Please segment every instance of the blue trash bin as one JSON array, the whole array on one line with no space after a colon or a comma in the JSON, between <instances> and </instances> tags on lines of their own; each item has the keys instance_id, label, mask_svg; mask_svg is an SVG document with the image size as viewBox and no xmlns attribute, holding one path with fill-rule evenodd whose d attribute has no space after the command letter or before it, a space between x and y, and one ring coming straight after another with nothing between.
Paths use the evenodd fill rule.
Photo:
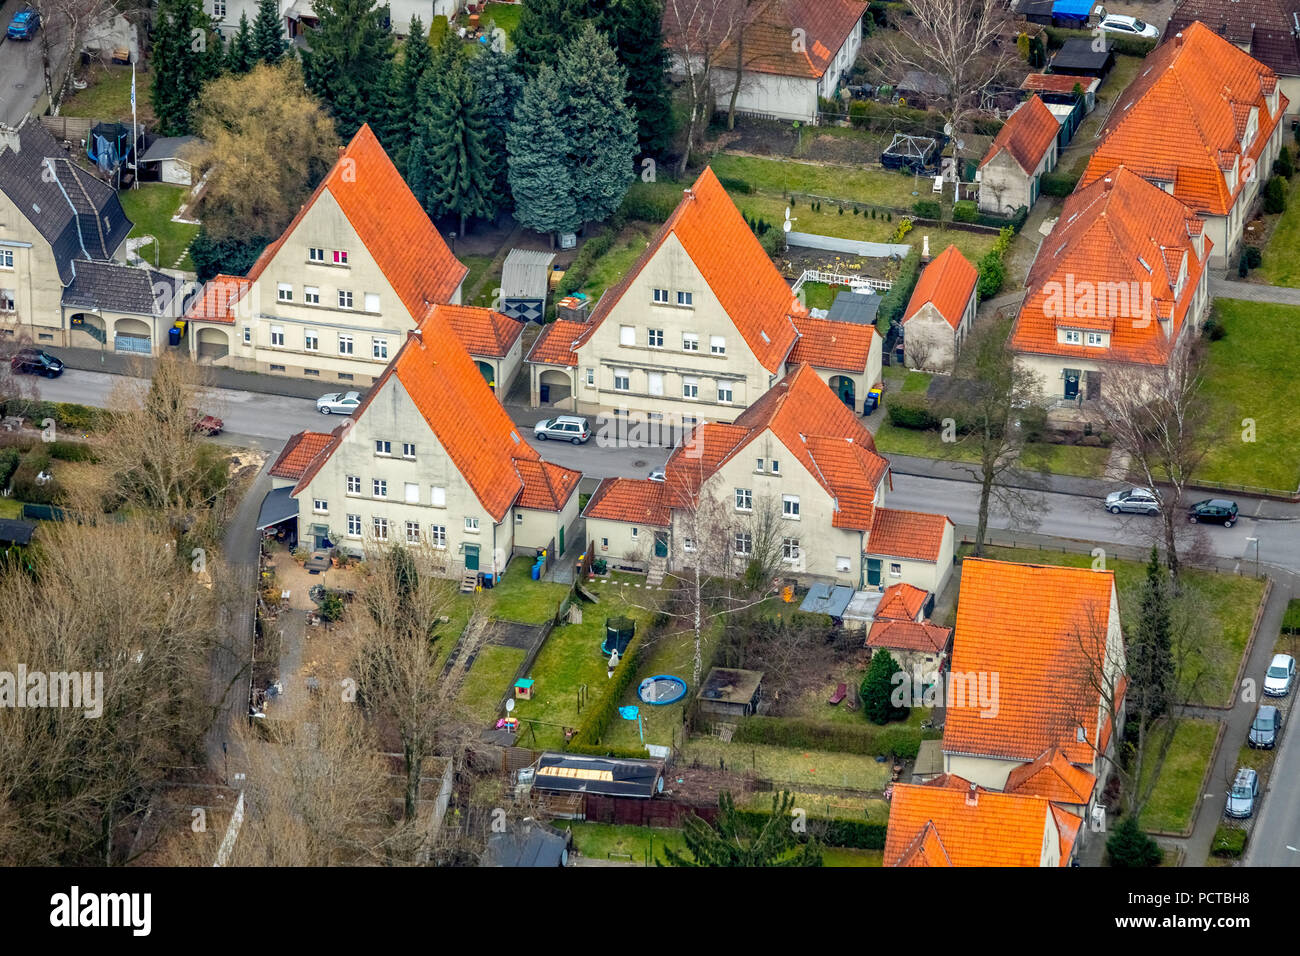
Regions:
<instances>
[{"instance_id":1,"label":"blue trash bin","mask_svg":"<svg viewBox=\"0 0 1300 956\"><path fill-rule=\"evenodd\" d=\"M173 326L168 330L168 337L169 345L174 347L180 345L181 337L180 329Z\"/></svg>"}]
</instances>

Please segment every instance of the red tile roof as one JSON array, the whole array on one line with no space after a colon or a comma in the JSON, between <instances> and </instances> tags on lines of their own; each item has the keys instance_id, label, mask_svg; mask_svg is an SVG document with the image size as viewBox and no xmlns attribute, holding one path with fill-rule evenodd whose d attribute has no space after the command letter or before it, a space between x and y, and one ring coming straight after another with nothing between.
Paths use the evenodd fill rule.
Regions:
<instances>
[{"instance_id":1,"label":"red tile roof","mask_svg":"<svg viewBox=\"0 0 1300 956\"><path fill-rule=\"evenodd\" d=\"M1082 818L1053 803L1050 806L1053 820L1057 827L1060 841L1060 866L1065 867L1070 865L1070 860L1077 837L1082 824Z\"/></svg>"},{"instance_id":2,"label":"red tile roof","mask_svg":"<svg viewBox=\"0 0 1300 956\"><path fill-rule=\"evenodd\" d=\"M939 561L944 542L952 527L952 522L944 515L877 507L865 547L865 553L931 562Z\"/></svg>"},{"instance_id":3,"label":"red tile roof","mask_svg":"<svg viewBox=\"0 0 1300 956\"><path fill-rule=\"evenodd\" d=\"M1061 124L1054 115L1037 95L1033 95L1015 110L1000 130L980 164L981 169L999 153L1006 149L1026 174L1032 175L1059 135Z\"/></svg>"},{"instance_id":4,"label":"red tile roof","mask_svg":"<svg viewBox=\"0 0 1300 956\"><path fill-rule=\"evenodd\" d=\"M935 865L938 847L943 849L940 865L998 867L1035 867L1041 864L1044 834L1050 817L1050 802L1041 797L1003 794L980 789L963 791L953 787L904 784L894 784L883 861L885 866L914 865ZM932 827L937 840L924 841L926 827ZM911 860L924 847L923 863Z\"/></svg>"},{"instance_id":5,"label":"red tile roof","mask_svg":"<svg viewBox=\"0 0 1300 956\"><path fill-rule=\"evenodd\" d=\"M1197 21L1184 30L1181 42L1175 37L1164 42L1143 61L1143 69L1118 99L1097 147L1081 179L1080 187L1094 183L1123 163L1144 178L1173 184L1175 196L1193 209L1226 217L1247 182L1245 160L1257 162L1288 106L1286 96L1280 96L1277 112L1270 117L1265 94L1275 88L1277 74ZM1259 107L1258 132L1243 157L1241 147L1244 113L1235 107ZM1242 168L1235 188L1230 188L1220 160L1224 157L1241 157Z\"/></svg>"},{"instance_id":6,"label":"red tile roof","mask_svg":"<svg viewBox=\"0 0 1300 956\"><path fill-rule=\"evenodd\" d=\"M523 333L524 324L494 310L480 307L440 304L432 307L431 312L435 311L446 320L471 355L498 358L505 357Z\"/></svg>"},{"instance_id":7,"label":"red tile roof","mask_svg":"<svg viewBox=\"0 0 1300 956\"><path fill-rule=\"evenodd\" d=\"M970 706L948 708L942 751L1032 762L1050 748L1060 748L1071 763L1090 764L1094 761L1102 699L1093 682L1094 662L1103 656L1114 585L1114 572L1081 568L1033 565L969 558L963 562L951 667L953 673L998 675L996 714ZM1079 742L1077 734L1081 726L1087 739Z\"/></svg>"},{"instance_id":8,"label":"red tile roof","mask_svg":"<svg viewBox=\"0 0 1300 956\"><path fill-rule=\"evenodd\" d=\"M914 621L918 619L929 593L924 589L905 583L897 583L886 588L874 614L875 620Z\"/></svg>"},{"instance_id":9,"label":"red tile roof","mask_svg":"<svg viewBox=\"0 0 1300 956\"><path fill-rule=\"evenodd\" d=\"M539 460L537 452L522 437L444 317L436 312L428 314L418 333L412 333L351 419L359 425L371 403L394 377L418 409L452 463L494 521L500 521L526 490L526 481L521 472L531 476L534 484L527 491L528 507L549 507L542 501L546 494L555 495L577 477L567 469L540 471L526 463ZM295 495L305 490L332 451L317 458L295 487Z\"/></svg>"},{"instance_id":10,"label":"red tile roof","mask_svg":"<svg viewBox=\"0 0 1300 956\"><path fill-rule=\"evenodd\" d=\"M1059 748L1051 748L1033 762L1024 764L1012 770L1005 783L1004 792L1032 794L1063 803L1080 805L1089 803L1098 780L1093 773L1073 765Z\"/></svg>"},{"instance_id":11,"label":"red tile roof","mask_svg":"<svg viewBox=\"0 0 1300 956\"><path fill-rule=\"evenodd\" d=\"M818 368L840 371L865 372L871 356L875 330L873 325L818 319L807 316L800 316L795 319L799 335L787 361L791 365L806 363Z\"/></svg>"},{"instance_id":12,"label":"red tile roof","mask_svg":"<svg viewBox=\"0 0 1300 956\"><path fill-rule=\"evenodd\" d=\"M568 320L558 320L545 326L530 350L526 360L531 363L548 364L576 367L578 360L575 346L585 333L590 331L588 323L581 323Z\"/></svg>"},{"instance_id":13,"label":"red tile roof","mask_svg":"<svg viewBox=\"0 0 1300 956\"><path fill-rule=\"evenodd\" d=\"M219 274L203 285L202 294L192 301L185 313L186 319L218 322L234 324L236 307L253 285L248 278ZM244 312L251 315L254 310L244 308Z\"/></svg>"},{"instance_id":14,"label":"red tile roof","mask_svg":"<svg viewBox=\"0 0 1300 956\"><path fill-rule=\"evenodd\" d=\"M516 471L524 483L523 491L516 502L517 506L537 510L560 512L576 490L581 479L581 472L547 462L516 457L514 461Z\"/></svg>"},{"instance_id":15,"label":"red tile roof","mask_svg":"<svg viewBox=\"0 0 1300 956\"><path fill-rule=\"evenodd\" d=\"M1071 357L1163 364L1190 311L1212 245L1206 236L1204 256L1198 257L1192 236L1199 233L1201 221L1182 203L1123 166L1109 175L1075 191L1067 200L1054 231L1044 240L1027 280L1027 290L1010 342L1014 350ZM1108 349L1057 342L1060 328L1100 330L1111 333ZM1181 297L1175 298L1178 267L1186 255L1188 274ZM1171 317L1168 331L1158 318Z\"/></svg>"},{"instance_id":16,"label":"red tile roof","mask_svg":"<svg viewBox=\"0 0 1300 956\"><path fill-rule=\"evenodd\" d=\"M1171 42L1179 31L1187 31L1193 22L1198 20L1232 43L1248 50L1253 57L1279 73L1292 76L1300 75L1300 40L1293 24L1300 13L1300 0L1253 0L1247 4L1240 0L1180 0L1164 30L1164 42Z\"/></svg>"},{"instance_id":17,"label":"red tile roof","mask_svg":"<svg viewBox=\"0 0 1300 956\"><path fill-rule=\"evenodd\" d=\"M1085 93L1099 86L1101 81L1095 77L1063 74L1029 73L1021 84L1021 90L1063 94L1070 94L1077 84Z\"/></svg>"},{"instance_id":18,"label":"red tile roof","mask_svg":"<svg viewBox=\"0 0 1300 956\"><path fill-rule=\"evenodd\" d=\"M295 480L300 478L316 456L331 443L332 434L309 431L302 431L291 437L269 471L269 476Z\"/></svg>"},{"instance_id":19,"label":"red tile roof","mask_svg":"<svg viewBox=\"0 0 1300 956\"><path fill-rule=\"evenodd\" d=\"M950 245L926 266L918 280L905 312L903 321L907 322L927 303L932 303L946 321L955 329L959 326L971 297L976 291L979 273L954 245Z\"/></svg>"},{"instance_id":20,"label":"red tile roof","mask_svg":"<svg viewBox=\"0 0 1300 956\"><path fill-rule=\"evenodd\" d=\"M689 48L699 49L705 35L711 36L708 46L716 47L713 57L718 64L734 62L739 31L732 24L744 22L744 71L810 78L821 78L866 11L869 4L860 0L761 0L761 5L753 10L741 11L747 0L731 0L732 10L725 5L688 5L664 4L664 38L669 49L682 49L682 29L677 20L678 12L687 14L686 36L694 39ZM803 43L797 46L791 41L795 28L802 30Z\"/></svg>"},{"instance_id":21,"label":"red tile roof","mask_svg":"<svg viewBox=\"0 0 1300 956\"><path fill-rule=\"evenodd\" d=\"M582 513L584 518L605 519L667 528L671 521L666 482L643 479L607 478L601 481Z\"/></svg>"},{"instance_id":22,"label":"red tile roof","mask_svg":"<svg viewBox=\"0 0 1300 956\"><path fill-rule=\"evenodd\" d=\"M786 359L798 335L791 315L805 312L711 169L706 167L654 239L623 278L602 296L577 340L583 344L616 307L647 263L654 257L669 236L675 236L761 365L775 373ZM551 333L562 336L554 345L542 346L539 340L529 361L554 361L565 354L562 347L566 333ZM557 357L544 360L541 355Z\"/></svg>"},{"instance_id":23,"label":"red tile roof","mask_svg":"<svg viewBox=\"0 0 1300 956\"><path fill-rule=\"evenodd\" d=\"M895 865L902 867L950 867L954 865L933 823L927 821L923 829L903 851L899 860Z\"/></svg>"},{"instance_id":24,"label":"red tile roof","mask_svg":"<svg viewBox=\"0 0 1300 956\"><path fill-rule=\"evenodd\" d=\"M875 619L869 631L865 646L869 647L923 652L929 654L942 653L947 646L953 630L928 623L883 619Z\"/></svg>"}]
</instances>

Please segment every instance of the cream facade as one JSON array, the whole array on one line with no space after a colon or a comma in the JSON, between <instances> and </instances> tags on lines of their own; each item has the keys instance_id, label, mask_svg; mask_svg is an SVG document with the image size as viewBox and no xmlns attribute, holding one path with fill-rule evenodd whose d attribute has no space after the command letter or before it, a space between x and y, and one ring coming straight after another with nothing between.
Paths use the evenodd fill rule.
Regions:
<instances>
[{"instance_id":1,"label":"cream facade","mask_svg":"<svg viewBox=\"0 0 1300 956\"><path fill-rule=\"evenodd\" d=\"M905 365L910 368L943 373L951 372L955 364L957 355L974 322L977 308L977 295L973 292L964 309L958 325L955 329L939 311L933 302L928 302L904 322L904 349Z\"/></svg>"},{"instance_id":2,"label":"cream facade","mask_svg":"<svg viewBox=\"0 0 1300 956\"><path fill-rule=\"evenodd\" d=\"M1042 176L1055 168L1058 152L1058 144L1054 141L1041 158L1033 171L1026 172L1008 149L1003 149L980 168L979 208L983 211L999 215L1010 215L1022 206L1030 209L1040 194Z\"/></svg>"}]
</instances>

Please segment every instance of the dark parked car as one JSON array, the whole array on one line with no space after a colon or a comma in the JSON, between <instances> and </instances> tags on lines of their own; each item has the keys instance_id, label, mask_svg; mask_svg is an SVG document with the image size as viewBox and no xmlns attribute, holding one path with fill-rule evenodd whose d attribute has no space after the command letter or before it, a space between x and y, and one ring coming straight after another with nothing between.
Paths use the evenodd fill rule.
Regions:
<instances>
[{"instance_id":1,"label":"dark parked car","mask_svg":"<svg viewBox=\"0 0 1300 956\"><path fill-rule=\"evenodd\" d=\"M1235 502L1224 499L1208 499L1191 505L1188 511L1188 520L1193 523L1218 523L1230 528L1236 522L1238 515L1238 507Z\"/></svg>"},{"instance_id":2,"label":"dark parked car","mask_svg":"<svg viewBox=\"0 0 1300 956\"><path fill-rule=\"evenodd\" d=\"M35 374L51 378L59 376L64 369L63 363L48 353L36 348L22 348L11 358L11 368L13 372L23 374Z\"/></svg>"},{"instance_id":3,"label":"dark parked car","mask_svg":"<svg viewBox=\"0 0 1300 956\"><path fill-rule=\"evenodd\" d=\"M1281 713L1277 707L1272 705L1263 705L1258 708L1256 716L1251 726L1248 737L1249 745L1256 748L1270 749L1274 748L1282 726L1283 719Z\"/></svg>"}]
</instances>

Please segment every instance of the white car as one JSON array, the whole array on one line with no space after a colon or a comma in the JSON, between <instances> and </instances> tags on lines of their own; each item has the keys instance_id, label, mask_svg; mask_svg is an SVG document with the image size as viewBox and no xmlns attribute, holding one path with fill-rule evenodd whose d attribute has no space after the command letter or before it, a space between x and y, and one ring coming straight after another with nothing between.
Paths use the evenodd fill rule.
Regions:
<instances>
[{"instance_id":1,"label":"white car","mask_svg":"<svg viewBox=\"0 0 1300 956\"><path fill-rule=\"evenodd\" d=\"M1139 19L1131 16L1115 14L1106 14L1097 25L1099 30L1132 37L1155 39L1159 38L1160 32L1158 28Z\"/></svg>"},{"instance_id":2,"label":"white car","mask_svg":"<svg viewBox=\"0 0 1300 956\"><path fill-rule=\"evenodd\" d=\"M1284 696L1288 694L1295 676L1296 664L1294 657L1284 654L1276 654L1267 670L1262 692L1268 696Z\"/></svg>"},{"instance_id":3,"label":"white car","mask_svg":"<svg viewBox=\"0 0 1300 956\"><path fill-rule=\"evenodd\" d=\"M317 400L316 406L318 411L323 415L336 414L349 415L356 411L360 403L360 393L356 391L350 391L345 393L331 393L323 396Z\"/></svg>"}]
</instances>

